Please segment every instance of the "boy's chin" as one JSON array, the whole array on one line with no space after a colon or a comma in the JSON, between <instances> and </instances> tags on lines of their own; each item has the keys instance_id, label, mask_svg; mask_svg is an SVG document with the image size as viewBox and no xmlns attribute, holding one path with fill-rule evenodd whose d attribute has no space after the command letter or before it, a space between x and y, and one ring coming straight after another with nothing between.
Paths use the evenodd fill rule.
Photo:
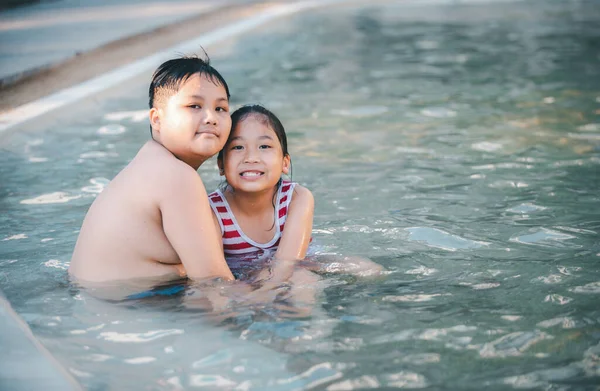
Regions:
<instances>
[{"instance_id":1,"label":"boy's chin","mask_svg":"<svg viewBox=\"0 0 600 391\"><path fill-rule=\"evenodd\" d=\"M194 148L192 148L193 153L200 157L204 157L208 159L209 158L217 154L222 148L222 146L216 143L212 145L207 145L207 143L203 143L203 145L194 146Z\"/></svg>"}]
</instances>

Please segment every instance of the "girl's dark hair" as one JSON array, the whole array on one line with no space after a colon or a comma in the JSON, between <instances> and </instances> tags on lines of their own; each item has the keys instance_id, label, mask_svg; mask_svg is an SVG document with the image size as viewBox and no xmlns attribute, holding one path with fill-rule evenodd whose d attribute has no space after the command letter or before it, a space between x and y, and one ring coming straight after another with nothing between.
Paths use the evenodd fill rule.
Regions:
<instances>
[{"instance_id":1,"label":"girl's dark hair","mask_svg":"<svg viewBox=\"0 0 600 391\"><path fill-rule=\"evenodd\" d=\"M275 114L261 105L254 104L252 105L246 105L239 108L232 113L231 118L231 125L230 140L238 124L250 116L254 116L256 119L272 129L275 133L280 143L284 156L288 156L287 138L284 126ZM219 161L223 161L224 152L223 152L229 141L229 139L224 148L219 153L217 158Z\"/></svg>"}]
</instances>

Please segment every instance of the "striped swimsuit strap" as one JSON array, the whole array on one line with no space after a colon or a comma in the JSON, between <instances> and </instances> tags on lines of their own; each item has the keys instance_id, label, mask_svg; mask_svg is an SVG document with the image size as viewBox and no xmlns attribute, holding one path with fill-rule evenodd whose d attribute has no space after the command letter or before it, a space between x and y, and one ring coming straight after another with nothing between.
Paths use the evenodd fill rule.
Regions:
<instances>
[{"instance_id":1,"label":"striped swimsuit strap","mask_svg":"<svg viewBox=\"0 0 600 391\"><path fill-rule=\"evenodd\" d=\"M210 204L218 219L221 230L223 241L224 252L229 255L247 255L268 249L276 249L279 243L284 226L295 183L287 182L282 183L278 190L276 202L277 207L275 213L274 218L276 222L276 231L272 239L266 243L259 243L251 239L243 232L236 219L225 197L221 191L217 190L209 195Z\"/></svg>"}]
</instances>

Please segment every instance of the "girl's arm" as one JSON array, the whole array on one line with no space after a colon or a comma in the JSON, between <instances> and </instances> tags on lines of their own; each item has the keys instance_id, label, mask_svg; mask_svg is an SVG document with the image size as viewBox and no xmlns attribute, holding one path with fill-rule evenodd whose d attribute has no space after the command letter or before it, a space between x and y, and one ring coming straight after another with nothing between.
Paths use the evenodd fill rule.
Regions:
<instances>
[{"instance_id":1,"label":"girl's arm","mask_svg":"<svg viewBox=\"0 0 600 391\"><path fill-rule=\"evenodd\" d=\"M305 257L310 241L312 229L314 208L314 199L312 193L306 188L299 185L295 185L294 192L288 208L288 212L281 240L274 258L284 260L297 260Z\"/></svg>"},{"instance_id":2,"label":"girl's arm","mask_svg":"<svg viewBox=\"0 0 600 391\"><path fill-rule=\"evenodd\" d=\"M293 274L296 266L296 261L305 257L311 237L314 208L314 199L312 194L308 189L296 184L292 198L288 207L288 214L286 220L284 229L278 249L273 258L273 265L272 270L268 271L264 270L257 278L257 282L262 281L262 286L247 296L247 299L260 301L265 300L265 295L269 295L277 291L277 288L284 282L289 281Z\"/></svg>"}]
</instances>

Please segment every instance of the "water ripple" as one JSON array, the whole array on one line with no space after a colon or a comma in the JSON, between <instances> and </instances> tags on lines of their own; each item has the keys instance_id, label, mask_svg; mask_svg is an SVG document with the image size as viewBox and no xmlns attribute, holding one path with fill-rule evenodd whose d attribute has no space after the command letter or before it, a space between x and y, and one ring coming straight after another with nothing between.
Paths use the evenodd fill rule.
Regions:
<instances>
[{"instance_id":1,"label":"water ripple","mask_svg":"<svg viewBox=\"0 0 600 391\"><path fill-rule=\"evenodd\" d=\"M332 114L348 117L359 118L363 118L377 116L388 112L388 107L384 106L363 106L361 107L356 107L351 110L345 109L332 110Z\"/></svg>"},{"instance_id":2,"label":"water ripple","mask_svg":"<svg viewBox=\"0 0 600 391\"><path fill-rule=\"evenodd\" d=\"M365 375L358 378L351 379L345 380L341 382L335 383L327 387L326 391L348 391L362 389L372 389L380 387L380 383L374 376Z\"/></svg>"},{"instance_id":3,"label":"water ripple","mask_svg":"<svg viewBox=\"0 0 600 391\"><path fill-rule=\"evenodd\" d=\"M230 387L230 388L237 385L237 383L233 381L218 375L209 375L202 374L198 375L194 375L190 376L189 384L193 387L215 387L217 388Z\"/></svg>"},{"instance_id":4,"label":"water ripple","mask_svg":"<svg viewBox=\"0 0 600 391\"><path fill-rule=\"evenodd\" d=\"M424 302L433 300L435 297L444 296L449 296L452 294L409 294L411 295L387 296L382 298L383 301L394 302Z\"/></svg>"},{"instance_id":5,"label":"water ripple","mask_svg":"<svg viewBox=\"0 0 600 391\"><path fill-rule=\"evenodd\" d=\"M548 382L561 382L573 378L581 377L581 369L571 366L567 366L569 367L546 369L548 370L541 370L522 375L507 377L503 380L504 384L510 385L516 388L526 388L547 389L551 389L551 387L546 388L543 386L548 386Z\"/></svg>"},{"instance_id":6,"label":"water ripple","mask_svg":"<svg viewBox=\"0 0 600 391\"><path fill-rule=\"evenodd\" d=\"M582 270L582 268L580 267L572 266L574 267L561 266L557 266L558 272L564 275L572 276L574 272L578 272Z\"/></svg>"},{"instance_id":7,"label":"water ripple","mask_svg":"<svg viewBox=\"0 0 600 391\"><path fill-rule=\"evenodd\" d=\"M404 229L410 233L409 239L414 241L423 242L428 246L438 248L449 251L456 251L462 249L469 249L478 248L489 245L489 243L480 241L469 240L435 228L421 227L412 227Z\"/></svg>"},{"instance_id":8,"label":"water ripple","mask_svg":"<svg viewBox=\"0 0 600 391\"><path fill-rule=\"evenodd\" d=\"M54 268L62 270L66 270L69 268L70 262L65 262L53 259L52 259L45 262L44 261L44 266L52 268Z\"/></svg>"},{"instance_id":9,"label":"water ripple","mask_svg":"<svg viewBox=\"0 0 600 391\"><path fill-rule=\"evenodd\" d=\"M148 119L148 111L146 108L145 110L127 111L123 111L108 113L104 115L104 119L111 121L121 121L127 119L133 122L142 122Z\"/></svg>"},{"instance_id":10,"label":"water ripple","mask_svg":"<svg viewBox=\"0 0 600 391\"><path fill-rule=\"evenodd\" d=\"M547 295L544 300L544 302L549 302L561 305L563 305L567 304L573 300L572 298L564 296L557 294L550 294L552 295Z\"/></svg>"},{"instance_id":11,"label":"water ripple","mask_svg":"<svg viewBox=\"0 0 600 391\"><path fill-rule=\"evenodd\" d=\"M387 383L387 387L404 388L409 388L413 389L418 388L425 388L429 386L427 379L423 375L413 372L405 371L401 371L401 372L385 376Z\"/></svg>"},{"instance_id":12,"label":"water ripple","mask_svg":"<svg viewBox=\"0 0 600 391\"><path fill-rule=\"evenodd\" d=\"M415 354L411 354L403 357L402 362L404 362L413 364L418 365L436 363L440 362L441 358L441 355L437 353L419 353Z\"/></svg>"},{"instance_id":13,"label":"water ripple","mask_svg":"<svg viewBox=\"0 0 600 391\"><path fill-rule=\"evenodd\" d=\"M588 376L600 376L600 343L586 350L584 354L584 358L581 364L584 370Z\"/></svg>"},{"instance_id":14,"label":"water ripple","mask_svg":"<svg viewBox=\"0 0 600 391\"><path fill-rule=\"evenodd\" d=\"M50 159L43 157L36 157L32 156L28 158L28 161L32 163L37 163L46 162Z\"/></svg>"},{"instance_id":15,"label":"water ripple","mask_svg":"<svg viewBox=\"0 0 600 391\"><path fill-rule=\"evenodd\" d=\"M548 208L541 206L540 206L530 203L524 203L515 207L508 209L509 212L516 213L525 214L529 213L544 210Z\"/></svg>"},{"instance_id":16,"label":"water ripple","mask_svg":"<svg viewBox=\"0 0 600 391\"><path fill-rule=\"evenodd\" d=\"M316 365L308 369L308 370L297 376L292 377L288 379L279 380L277 383L291 389L310 389L331 381L336 380L342 377L343 373L333 368L331 363L325 362Z\"/></svg>"},{"instance_id":17,"label":"water ripple","mask_svg":"<svg viewBox=\"0 0 600 391\"><path fill-rule=\"evenodd\" d=\"M208 356L204 357L200 360L193 362L191 366L195 369L218 365L221 365L232 362L233 354L229 349L225 349L217 352Z\"/></svg>"},{"instance_id":18,"label":"water ripple","mask_svg":"<svg viewBox=\"0 0 600 391\"><path fill-rule=\"evenodd\" d=\"M114 152L96 151L91 151L80 154L79 158L82 159L100 159L108 157L116 157L119 155L118 154Z\"/></svg>"},{"instance_id":19,"label":"water ripple","mask_svg":"<svg viewBox=\"0 0 600 391\"><path fill-rule=\"evenodd\" d=\"M559 318L554 318L539 322L536 326L544 328L549 328L554 327L559 325L564 329L570 329L575 328L575 322L572 318L568 317L557 317Z\"/></svg>"},{"instance_id":20,"label":"water ripple","mask_svg":"<svg viewBox=\"0 0 600 391\"><path fill-rule=\"evenodd\" d=\"M600 281L596 281L598 282L593 282L582 286L578 286L573 288L570 288L569 291L576 293L592 294L596 294L600 293Z\"/></svg>"},{"instance_id":21,"label":"water ripple","mask_svg":"<svg viewBox=\"0 0 600 391\"><path fill-rule=\"evenodd\" d=\"M372 344L385 344L402 341L413 340L419 340L440 341L442 336L443 337L450 335L453 333L460 333L471 332L477 330L477 327L473 326L458 325L453 327L438 329L424 329L426 330L414 329L402 330L398 332L386 335L378 336L372 340ZM460 338L462 337L454 337L454 339Z\"/></svg>"},{"instance_id":22,"label":"water ripple","mask_svg":"<svg viewBox=\"0 0 600 391\"><path fill-rule=\"evenodd\" d=\"M52 193L44 194L34 198L30 199L21 200L20 203L29 205L34 204L47 204L66 203L72 200L78 199L82 196L80 195L71 196L64 192L54 192Z\"/></svg>"},{"instance_id":23,"label":"water ripple","mask_svg":"<svg viewBox=\"0 0 600 391\"><path fill-rule=\"evenodd\" d=\"M169 329L167 330L159 330L151 331L144 333L128 333L108 332L104 332L100 333L99 338L108 341L115 342L138 343L142 343L155 340L161 338L168 336L184 334L184 331L180 329Z\"/></svg>"},{"instance_id":24,"label":"water ripple","mask_svg":"<svg viewBox=\"0 0 600 391\"><path fill-rule=\"evenodd\" d=\"M510 238L510 241L528 245L534 245L544 247L581 247L573 244L569 246L563 243L563 241L570 240L576 238L575 236L549 229L545 228L538 229L537 227L528 231L532 233L518 235Z\"/></svg>"},{"instance_id":25,"label":"water ripple","mask_svg":"<svg viewBox=\"0 0 600 391\"><path fill-rule=\"evenodd\" d=\"M480 142L472 144L471 148L475 150L487 152L494 152L499 150L502 149L502 145L498 143L494 143L485 141L484 142Z\"/></svg>"},{"instance_id":26,"label":"water ripple","mask_svg":"<svg viewBox=\"0 0 600 391\"><path fill-rule=\"evenodd\" d=\"M28 238L28 236L27 235L23 233L24 234L18 234L7 237L2 240L3 241L15 240L19 240Z\"/></svg>"},{"instance_id":27,"label":"water ripple","mask_svg":"<svg viewBox=\"0 0 600 391\"><path fill-rule=\"evenodd\" d=\"M556 274L552 274L548 276L540 276L533 279L532 281L539 281L545 284L555 284L562 283L563 277L560 275Z\"/></svg>"},{"instance_id":28,"label":"water ripple","mask_svg":"<svg viewBox=\"0 0 600 391\"><path fill-rule=\"evenodd\" d=\"M417 268L405 271L405 274L418 275L428 276L433 274L437 272L439 270L432 268L428 268L422 265L418 267Z\"/></svg>"},{"instance_id":29,"label":"water ripple","mask_svg":"<svg viewBox=\"0 0 600 391\"><path fill-rule=\"evenodd\" d=\"M550 335L536 330L532 332L517 332L506 335L489 343L484 344L479 353L482 358L501 358L513 356L519 356L533 345L541 341L554 338Z\"/></svg>"},{"instance_id":30,"label":"water ripple","mask_svg":"<svg viewBox=\"0 0 600 391\"><path fill-rule=\"evenodd\" d=\"M143 357L139 357L128 359L122 360L126 363L135 365L144 364L156 361L156 357L145 356Z\"/></svg>"},{"instance_id":31,"label":"water ripple","mask_svg":"<svg viewBox=\"0 0 600 391\"><path fill-rule=\"evenodd\" d=\"M455 117L457 116L457 112L453 110L442 107L429 107L431 108L426 108L421 110L421 114L424 116L434 118L450 118Z\"/></svg>"},{"instance_id":32,"label":"water ripple","mask_svg":"<svg viewBox=\"0 0 600 391\"><path fill-rule=\"evenodd\" d=\"M90 193L98 194L102 192L106 186L111 182L107 179L102 177L95 177L97 178L92 178L88 181L93 185L91 186L85 186L81 189L83 192Z\"/></svg>"},{"instance_id":33,"label":"water ripple","mask_svg":"<svg viewBox=\"0 0 600 391\"><path fill-rule=\"evenodd\" d=\"M118 124L110 124L101 127L98 129L97 134L102 135L117 135L126 132L126 127L122 125Z\"/></svg>"}]
</instances>

